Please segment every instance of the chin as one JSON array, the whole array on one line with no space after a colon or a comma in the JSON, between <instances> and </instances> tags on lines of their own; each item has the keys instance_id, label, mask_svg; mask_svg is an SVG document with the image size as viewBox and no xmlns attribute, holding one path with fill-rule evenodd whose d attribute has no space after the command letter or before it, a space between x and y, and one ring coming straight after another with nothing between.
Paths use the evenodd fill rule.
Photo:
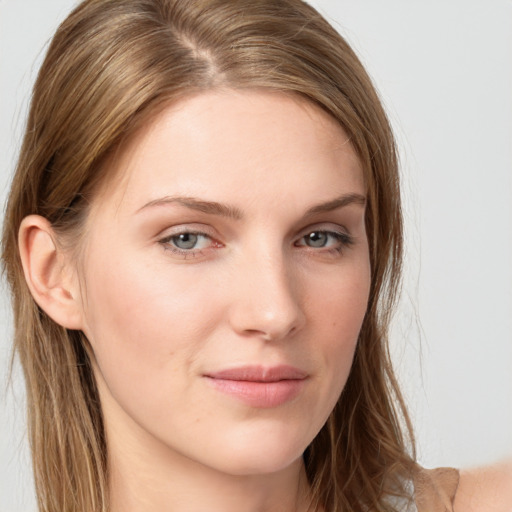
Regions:
<instances>
[{"instance_id":1,"label":"chin","mask_svg":"<svg viewBox=\"0 0 512 512\"><path fill-rule=\"evenodd\" d=\"M253 454L235 454L231 451L230 456L230 460L225 460L221 462L217 469L223 473L241 477L246 476L269 475L281 472L292 466L302 460L302 453L297 454L293 457L282 454L275 454L263 452L257 455Z\"/></svg>"},{"instance_id":2,"label":"chin","mask_svg":"<svg viewBox=\"0 0 512 512\"><path fill-rule=\"evenodd\" d=\"M228 436L223 442L219 440L215 447L215 453L209 454L219 460L214 464L221 472L239 476L272 474L282 471L300 461L305 450L311 441L310 436L306 437L297 433L293 434L293 429L285 425L273 433L270 429L261 427L256 436L246 431L241 431ZM217 457L220 452L221 458Z\"/></svg>"}]
</instances>

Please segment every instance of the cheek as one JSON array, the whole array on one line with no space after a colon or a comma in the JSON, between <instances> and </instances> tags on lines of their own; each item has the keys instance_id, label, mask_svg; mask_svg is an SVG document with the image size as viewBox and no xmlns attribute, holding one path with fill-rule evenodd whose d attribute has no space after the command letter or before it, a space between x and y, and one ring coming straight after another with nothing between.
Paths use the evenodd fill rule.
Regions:
<instances>
[{"instance_id":1,"label":"cheek","mask_svg":"<svg viewBox=\"0 0 512 512\"><path fill-rule=\"evenodd\" d=\"M370 285L370 270L369 265L364 258L360 263L354 264L339 272L334 272L330 278L322 281L321 285L316 288L314 296L308 302L313 311L312 315L316 318L319 328L332 331L332 336L341 340L351 340L356 341L365 315L367 310Z\"/></svg>"},{"instance_id":2,"label":"cheek","mask_svg":"<svg viewBox=\"0 0 512 512\"><path fill-rule=\"evenodd\" d=\"M197 373L204 358L205 346L219 317L218 304L206 291L212 285L204 278L199 285L191 286L190 279L181 271L172 273L169 266L152 267L132 254L130 258L118 259L115 264L89 265L87 318L89 328L86 334L91 342L95 357L95 371L107 429L125 432L128 426L137 425L133 431L139 440L147 438L147 432L156 439L165 440L165 445L186 445L185 440L179 441L181 433L185 435L205 423L210 407L203 392L198 392ZM188 411L187 414L174 415L175 410Z\"/></svg>"},{"instance_id":3,"label":"cheek","mask_svg":"<svg viewBox=\"0 0 512 512\"><path fill-rule=\"evenodd\" d=\"M331 279L322 281L323 286L316 289L309 302L310 317L313 321L312 329L315 347L312 348L321 359L318 365L324 369L324 384L323 391L324 403L328 405L325 410L328 416L338 399L349 376L360 331L367 309L370 284L370 269L365 259L361 264L351 266L349 271L335 273Z\"/></svg>"},{"instance_id":4,"label":"cheek","mask_svg":"<svg viewBox=\"0 0 512 512\"><path fill-rule=\"evenodd\" d=\"M86 278L87 289L85 313L87 326L84 330L94 351L97 367L113 395L122 402L122 395L127 389L135 401L144 401L150 392L156 399L163 388L178 388L183 380L174 377L191 373L202 341L207 338L215 319L214 304L204 292L204 287L191 286L186 276L173 275L161 268L155 269L131 254L130 258L112 258L110 262L99 254L91 257Z\"/></svg>"}]
</instances>

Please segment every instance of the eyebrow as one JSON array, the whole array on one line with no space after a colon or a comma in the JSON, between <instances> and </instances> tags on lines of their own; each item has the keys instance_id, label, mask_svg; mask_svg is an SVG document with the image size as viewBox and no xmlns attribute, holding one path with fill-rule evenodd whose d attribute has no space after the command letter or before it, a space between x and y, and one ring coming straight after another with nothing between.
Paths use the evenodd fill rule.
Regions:
<instances>
[{"instance_id":1,"label":"eyebrow","mask_svg":"<svg viewBox=\"0 0 512 512\"><path fill-rule=\"evenodd\" d=\"M305 216L310 216L318 213L322 213L331 211L342 208L346 206L354 204L365 207L366 203L366 197L360 194L356 193L346 194L327 202L316 205L308 209Z\"/></svg>"},{"instance_id":2,"label":"eyebrow","mask_svg":"<svg viewBox=\"0 0 512 512\"><path fill-rule=\"evenodd\" d=\"M166 196L161 198L150 201L139 209L137 213L147 208L172 204L178 204L187 208L208 214L217 215L230 218L237 220L241 220L243 218L243 214L241 210L235 207L212 201L205 201L194 197L172 196Z\"/></svg>"},{"instance_id":3,"label":"eyebrow","mask_svg":"<svg viewBox=\"0 0 512 512\"><path fill-rule=\"evenodd\" d=\"M161 198L150 201L137 210L137 213L148 208L173 204L177 204L193 210L208 214L215 215L240 220L243 218L243 213L239 208L232 206L212 201L207 201L192 197L174 196L166 196ZM362 206L366 206L366 199L363 195L356 193L345 194L334 199L311 207L305 212L305 217L311 216L320 213L329 212L353 204Z\"/></svg>"}]
</instances>

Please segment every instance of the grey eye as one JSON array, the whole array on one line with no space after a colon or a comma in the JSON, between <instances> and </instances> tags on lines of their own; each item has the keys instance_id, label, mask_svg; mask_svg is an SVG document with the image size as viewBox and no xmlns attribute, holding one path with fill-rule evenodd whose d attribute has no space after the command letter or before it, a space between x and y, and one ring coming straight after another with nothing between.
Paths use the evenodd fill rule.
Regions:
<instances>
[{"instance_id":1,"label":"grey eye","mask_svg":"<svg viewBox=\"0 0 512 512\"><path fill-rule=\"evenodd\" d=\"M325 232L319 231L309 233L309 234L304 237L304 241L306 246L317 248L325 247L328 242L329 234Z\"/></svg>"},{"instance_id":2,"label":"grey eye","mask_svg":"<svg viewBox=\"0 0 512 512\"><path fill-rule=\"evenodd\" d=\"M171 238L171 242L178 248L184 250L188 250L193 249L197 245L198 241L200 235L192 233L182 233Z\"/></svg>"}]
</instances>

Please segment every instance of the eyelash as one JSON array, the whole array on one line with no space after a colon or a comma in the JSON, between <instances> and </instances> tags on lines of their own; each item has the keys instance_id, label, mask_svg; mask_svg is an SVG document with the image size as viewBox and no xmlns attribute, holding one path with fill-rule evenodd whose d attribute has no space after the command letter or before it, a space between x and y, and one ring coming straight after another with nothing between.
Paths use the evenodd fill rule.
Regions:
<instances>
[{"instance_id":1,"label":"eyelash","mask_svg":"<svg viewBox=\"0 0 512 512\"><path fill-rule=\"evenodd\" d=\"M200 231L190 230L184 230L179 232L169 235L158 241L163 246L164 250L169 251L176 255L183 257L183 259L192 258L203 255L203 249L181 249L173 245L172 246L172 241L182 235L191 235L206 238L210 240L212 244L216 245L218 247L222 247L221 243L217 242L208 234Z\"/></svg>"},{"instance_id":2,"label":"eyelash","mask_svg":"<svg viewBox=\"0 0 512 512\"><path fill-rule=\"evenodd\" d=\"M294 244L295 246L300 247L305 247L313 251L318 250L322 250L329 253L336 254L340 254L352 245L354 244L354 240L352 236L348 235L347 233L335 231L318 229L319 230L313 230L308 233L300 238L299 241L305 240L309 235L309 237L314 234L319 235L319 234L334 238L338 243L333 247L320 247L316 248L305 245L300 245Z\"/></svg>"},{"instance_id":3,"label":"eyelash","mask_svg":"<svg viewBox=\"0 0 512 512\"><path fill-rule=\"evenodd\" d=\"M340 254L355 243L353 237L343 232L321 229L310 231L301 237L294 244L295 247L304 247L310 251L321 251L333 254ZM221 243L216 241L208 234L200 231L190 230L184 230L165 237L158 241L166 251L169 251L176 255L183 257L183 259L194 258L203 255L205 249L181 249L172 244L172 241L182 235L189 235L207 238L213 246L217 246L213 248L220 248L224 246ZM311 247L304 244L298 244L299 241L304 241L309 236L314 234L321 235L326 235L333 238L338 242L335 247Z\"/></svg>"}]
</instances>

